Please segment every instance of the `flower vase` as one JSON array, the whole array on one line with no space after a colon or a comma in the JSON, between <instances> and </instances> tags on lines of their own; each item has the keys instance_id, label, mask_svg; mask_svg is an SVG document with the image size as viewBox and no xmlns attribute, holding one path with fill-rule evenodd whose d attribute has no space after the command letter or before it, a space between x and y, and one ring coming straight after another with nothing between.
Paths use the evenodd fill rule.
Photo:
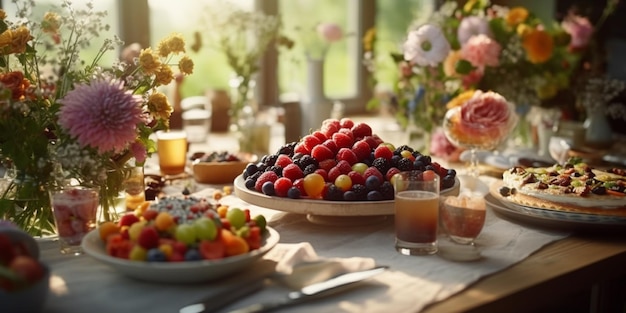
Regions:
<instances>
[{"instance_id":1,"label":"flower vase","mask_svg":"<svg viewBox=\"0 0 626 313\"><path fill-rule=\"evenodd\" d=\"M231 87L233 94L233 110L231 110L231 124L230 129L234 134L238 141L240 153L257 155L260 156L269 154L270 125L259 118L255 102L252 91L254 84L254 80L237 78L231 82Z\"/></svg>"},{"instance_id":2,"label":"flower vase","mask_svg":"<svg viewBox=\"0 0 626 313\"><path fill-rule=\"evenodd\" d=\"M6 219L11 221L25 231L34 236L52 235L55 231L54 220L47 185L42 183L33 176L27 174L21 171L16 171L15 177L6 177L2 179L7 181L2 191L2 197L0 200L0 219Z\"/></svg>"},{"instance_id":3,"label":"flower vase","mask_svg":"<svg viewBox=\"0 0 626 313\"><path fill-rule=\"evenodd\" d=\"M124 185L126 180L131 176L133 167L120 167L122 168L108 170L106 173L106 180L99 184L99 192L100 210L98 219L100 222L109 221L116 221L122 213L126 211L125 197L125 192Z\"/></svg>"},{"instance_id":4,"label":"flower vase","mask_svg":"<svg viewBox=\"0 0 626 313\"><path fill-rule=\"evenodd\" d=\"M608 147L612 144L612 131L606 113L606 106L603 105L598 108L586 110L587 116L584 122L585 134L585 144L591 147L603 148Z\"/></svg>"},{"instance_id":5,"label":"flower vase","mask_svg":"<svg viewBox=\"0 0 626 313\"><path fill-rule=\"evenodd\" d=\"M307 82L306 97L302 100L301 117L302 124L301 135L303 136L311 133L312 131L320 128L323 121L331 117L332 103L326 96L324 92L324 59L322 58L317 59L311 58L307 58Z\"/></svg>"}]
</instances>

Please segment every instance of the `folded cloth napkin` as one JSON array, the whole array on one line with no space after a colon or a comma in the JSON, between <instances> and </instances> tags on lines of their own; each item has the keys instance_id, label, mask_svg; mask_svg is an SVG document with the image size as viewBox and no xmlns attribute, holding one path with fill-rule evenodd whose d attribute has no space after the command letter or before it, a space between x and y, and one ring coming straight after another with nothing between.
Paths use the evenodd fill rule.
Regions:
<instances>
[{"instance_id":1,"label":"folded cloth napkin","mask_svg":"<svg viewBox=\"0 0 626 313\"><path fill-rule=\"evenodd\" d=\"M333 277L346 273L374 268L376 264L373 258L352 257L350 258L323 258L319 257L310 243L306 242L291 244L278 244L264 257L276 262L276 272L271 276L275 281L283 284L292 289L300 289L305 286L315 283L327 280Z\"/></svg>"}]
</instances>

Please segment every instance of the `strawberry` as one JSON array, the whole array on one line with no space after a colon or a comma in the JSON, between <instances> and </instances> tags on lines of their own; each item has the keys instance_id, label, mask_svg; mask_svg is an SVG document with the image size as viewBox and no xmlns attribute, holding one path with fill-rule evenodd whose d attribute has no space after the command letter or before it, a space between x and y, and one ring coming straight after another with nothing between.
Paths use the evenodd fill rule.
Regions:
<instances>
[{"instance_id":1,"label":"strawberry","mask_svg":"<svg viewBox=\"0 0 626 313\"><path fill-rule=\"evenodd\" d=\"M348 173L348 176L351 178L352 182L353 185L357 184L364 185L365 183L365 178L359 172L355 171L352 171Z\"/></svg>"},{"instance_id":2,"label":"strawberry","mask_svg":"<svg viewBox=\"0 0 626 313\"><path fill-rule=\"evenodd\" d=\"M349 118L348 118L345 117L340 120L340 125L342 128L346 128L350 129L354 126L354 122Z\"/></svg>"},{"instance_id":3,"label":"strawberry","mask_svg":"<svg viewBox=\"0 0 626 313\"><path fill-rule=\"evenodd\" d=\"M319 138L313 135L307 135L302 138L302 142L305 146L308 151L312 151L313 148L317 145L321 144L322 142Z\"/></svg>"},{"instance_id":4,"label":"strawberry","mask_svg":"<svg viewBox=\"0 0 626 313\"><path fill-rule=\"evenodd\" d=\"M334 134L333 133L332 138L333 140L339 149L344 148L350 148L353 144L353 140L349 135L342 133L338 132Z\"/></svg>"},{"instance_id":5,"label":"strawberry","mask_svg":"<svg viewBox=\"0 0 626 313\"><path fill-rule=\"evenodd\" d=\"M367 136L371 136L372 134L372 130L370 126L368 124L364 123L356 123L351 129L353 133L355 138L363 138Z\"/></svg>"},{"instance_id":6,"label":"strawberry","mask_svg":"<svg viewBox=\"0 0 626 313\"><path fill-rule=\"evenodd\" d=\"M342 161L346 161L350 166L358 162L358 159L356 155L351 149L347 148L341 148L337 154L337 155L336 159Z\"/></svg>"},{"instance_id":7,"label":"strawberry","mask_svg":"<svg viewBox=\"0 0 626 313\"><path fill-rule=\"evenodd\" d=\"M359 140L353 144L352 149L358 160L360 161L364 160L370 156L371 149L368 143L364 140Z\"/></svg>"},{"instance_id":8,"label":"strawberry","mask_svg":"<svg viewBox=\"0 0 626 313\"><path fill-rule=\"evenodd\" d=\"M283 168L283 172L282 173L283 177L289 178L291 181L295 181L296 179L303 178L303 172L301 168L297 165L293 163L292 163Z\"/></svg>"},{"instance_id":9,"label":"strawberry","mask_svg":"<svg viewBox=\"0 0 626 313\"><path fill-rule=\"evenodd\" d=\"M274 182L278 179L278 175L275 172L271 171L266 171L261 174L257 179L256 183L255 184L255 190L259 192L262 192L262 187L265 182Z\"/></svg>"},{"instance_id":10,"label":"strawberry","mask_svg":"<svg viewBox=\"0 0 626 313\"><path fill-rule=\"evenodd\" d=\"M336 144L334 140L330 139L325 140L322 144L331 150L333 154L335 154L337 153L339 149Z\"/></svg>"},{"instance_id":11,"label":"strawberry","mask_svg":"<svg viewBox=\"0 0 626 313\"><path fill-rule=\"evenodd\" d=\"M380 171L375 167L370 167L364 172L363 176L366 181L368 177L372 176L376 176L378 177L380 182L382 182L384 181L384 177Z\"/></svg>"},{"instance_id":12,"label":"strawberry","mask_svg":"<svg viewBox=\"0 0 626 313\"><path fill-rule=\"evenodd\" d=\"M293 186L292 182L289 178L283 177L279 177L274 183L274 190L277 196L282 197L286 197L287 195L288 190Z\"/></svg>"},{"instance_id":13,"label":"strawberry","mask_svg":"<svg viewBox=\"0 0 626 313\"><path fill-rule=\"evenodd\" d=\"M329 170L337 165L337 161L333 158L329 159L328 159L321 161L319 161L318 166L319 169L324 169L325 171L329 171Z\"/></svg>"},{"instance_id":14,"label":"strawberry","mask_svg":"<svg viewBox=\"0 0 626 313\"><path fill-rule=\"evenodd\" d=\"M279 154L275 162L275 165L279 166L284 169L286 166L293 163L293 161L288 155L284 154Z\"/></svg>"},{"instance_id":15,"label":"strawberry","mask_svg":"<svg viewBox=\"0 0 626 313\"><path fill-rule=\"evenodd\" d=\"M334 158L334 153L329 148L325 146L320 144L321 145L316 145L311 151L311 156L317 160L319 162L328 159Z\"/></svg>"},{"instance_id":16,"label":"strawberry","mask_svg":"<svg viewBox=\"0 0 626 313\"><path fill-rule=\"evenodd\" d=\"M374 157L377 158L383 158L389 160L393 157L393 152L389 147L389 146L382 144L377 147L374 152Z\"/></svg>"}]
</instances>

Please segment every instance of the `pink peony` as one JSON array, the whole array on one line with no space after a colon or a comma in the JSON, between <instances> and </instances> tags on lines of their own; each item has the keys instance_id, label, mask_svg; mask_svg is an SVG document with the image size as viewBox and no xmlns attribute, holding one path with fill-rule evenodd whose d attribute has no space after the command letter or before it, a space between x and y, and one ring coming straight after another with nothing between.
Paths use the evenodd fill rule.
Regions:
<instances>
[{"instance_id":1,"label":"pink peony","mask_svg":"<svg viewBox=\"0 0 626 313\"><path fill-rule=\"evenodd\" d=\"M343 32L340 26L334 23L321 23L317 25L316 30L317 32L323 40L330 43L338 41L343 38Z\"/></svg>"},{"instance_id":2,"label":"pink peony","mask_svg":"<svg viewBox=\"0 0 626 313\"><path fill-rule=\"evenodd\" d=\"M570 45L569 45L571 49L576 50L584 48L588 45L593 33L593 26L587 18L571 14L565 18L561 24L563 28L571 37Z\"/></svg>"},{"instance_id":3,"label":"pink peony","mask_svg":"<svg viewBox=\"0 0 626 313\"><path fill-rule=\"evenodd\" d=\"M460 154L462 150L449 141L445 134L444 130L438 127L432 135L430 146L430 154L441 158L450 161L458 161Z\"/></svg>"},{"instance_id":4,"label":"pink peony","mask_svg":"<svg viewBox=\"0 0 626 313\"><path fill-rule=\"evenodd\" d=\"M125 90L123 81L109 78L96 78L88 84L77 84L73 90L69 91L65 97L59 101L62 105L58 114L60 126L64 129L83 146L91 146L102 154L109 152L118 153L123 151L131 143L135 142L137 135L137 124L143 123L141 97Z\"/></svg>"},{"instance_id":5,"label":"pink peony","mask_svg":"<svg viewBox=\"0 0 626 313\"><path fill-rule=\"evenodd\" d=\"M462 57L477 67L482 68L489 66L493 67L498 66L500 53L502 49L499 43L484 34L480 34L469 39L465 45L463 46L461 51Z\"/></svg>"},{"instance_id":6,"label":"pink peony","mask_svg":"<svg viewBox=\"0 0 626 313\"><path fill-rule=\"evenodd\" d=\"M461 22L457 31L458 40L462 47L464 45L473 37L479 35L485 35L491 37L491 33L488 22L486 19L476 16L469 16L464 18Z\"/></svg>"}]
</instances>

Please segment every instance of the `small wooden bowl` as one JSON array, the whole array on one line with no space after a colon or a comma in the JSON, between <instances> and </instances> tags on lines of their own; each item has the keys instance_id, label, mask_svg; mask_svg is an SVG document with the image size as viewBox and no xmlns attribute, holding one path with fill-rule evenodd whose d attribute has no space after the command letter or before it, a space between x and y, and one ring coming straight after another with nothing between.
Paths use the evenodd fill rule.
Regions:
<instances>
[{"instance_id":1,"label":"small wooden bowl","mask_svg":"<svg viewBox=\"0 0 626 313\"><path fill-rule=\"evenodd\" d=\"M196 182L206 184L232 184L237 176L241 175L248 164L255 161L257 157L239 155L238 156L241 161L215 162L197 162L192 165L193 175Z\"/></svg>"}]
</instances>

